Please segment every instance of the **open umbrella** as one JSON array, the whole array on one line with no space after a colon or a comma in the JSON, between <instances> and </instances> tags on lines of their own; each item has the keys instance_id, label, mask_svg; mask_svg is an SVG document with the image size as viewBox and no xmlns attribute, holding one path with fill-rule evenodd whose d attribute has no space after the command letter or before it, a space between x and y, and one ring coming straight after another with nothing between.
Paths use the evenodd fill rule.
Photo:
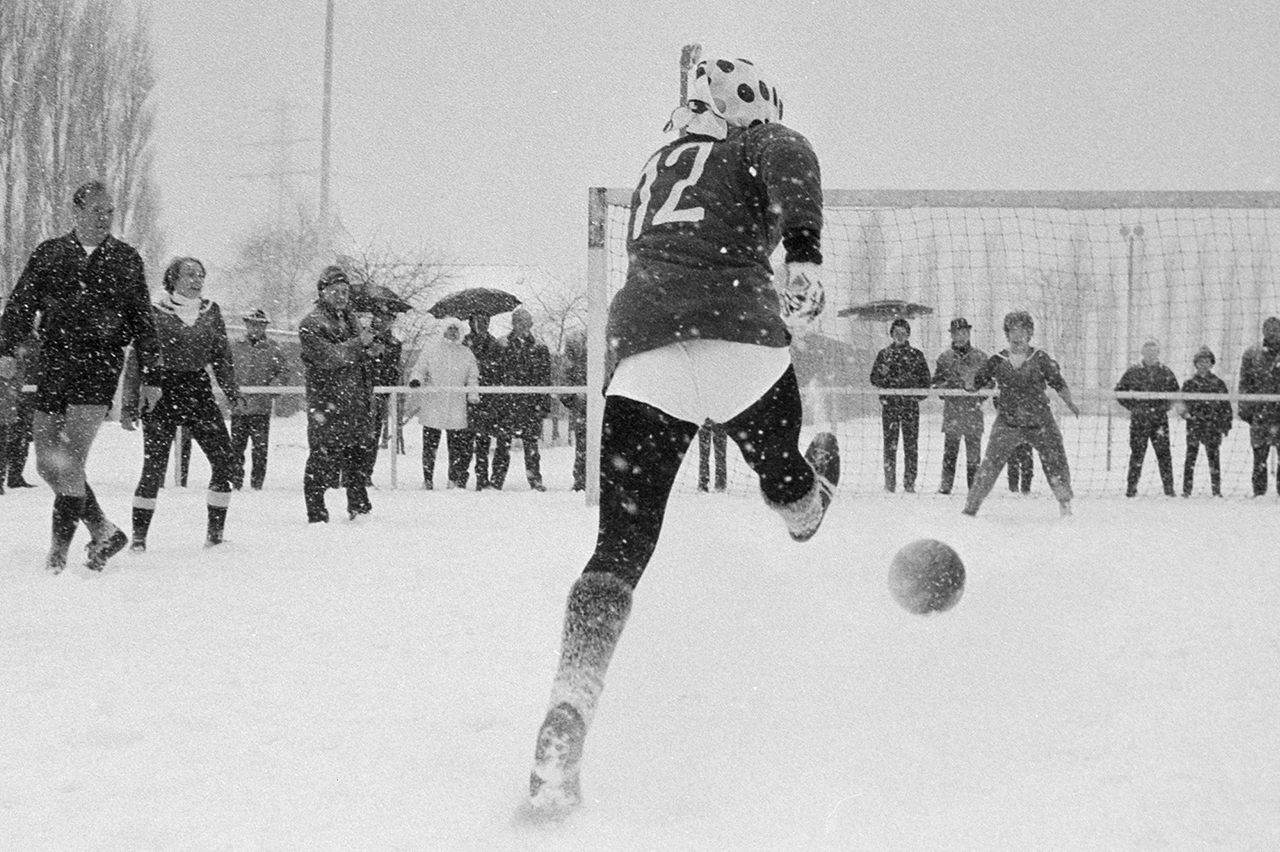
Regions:
<instances>
[{"instance_id":1,"label":"open umbrella","mask_svg":"<svg viewBox=\"0 0 1280 852\"><path fill-rule=\"evenodd\" d=\"M376 312L392 314L404 313L413 309L410 304L384 285L375 285L357 291L353 290L351 297L351 304L353 309L358 312Z\"/></svg>"},{"instance_id":2,"label":"open umbrella","mask_svg":"<svg viewBox=\"0 0 1280 852\"><path fill-rule=\"evenodd\" d=\"M839 310L837 317L850 317L870 321L887 321L900 317L911 319L919 316L933 313L933 308L917 303L896 299L883 299Z\"/></svg>"},{"instance_id":3,"label":"open umbrella","mask_svg":"<svg viewBox=\"0 0 1280 852\"><path fill-rule=\"evenodd\" d=\"M512 294L495 288L479 287L471 287L445 296L428 309L429 313L439 319L450 317L465 319L476 315L490 317L513 310L521 304L521 300Z\"/></svg>"}]
</instances>

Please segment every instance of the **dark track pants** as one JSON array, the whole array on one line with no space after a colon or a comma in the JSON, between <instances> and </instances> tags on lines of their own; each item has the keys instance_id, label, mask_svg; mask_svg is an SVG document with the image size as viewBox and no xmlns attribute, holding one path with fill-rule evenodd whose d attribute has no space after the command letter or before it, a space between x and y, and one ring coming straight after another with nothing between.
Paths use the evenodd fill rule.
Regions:
<instances>
[{"instance_id":1,"label":"dark track pants","mask_svg":"<svg viewBox=\"0 0 1280 852\"><path fill-rule=\"evenodd\" d=\"M990 492L1011 455L1020 444L1028 444L1038 452L1043 470L1051 490L1061 504L1072 500L1069 466L1061 433L1053 420L1040 426L1014 427L996 419L973 488L970 490L965 511L976 512Z\"/></svg>"}]
</instances>

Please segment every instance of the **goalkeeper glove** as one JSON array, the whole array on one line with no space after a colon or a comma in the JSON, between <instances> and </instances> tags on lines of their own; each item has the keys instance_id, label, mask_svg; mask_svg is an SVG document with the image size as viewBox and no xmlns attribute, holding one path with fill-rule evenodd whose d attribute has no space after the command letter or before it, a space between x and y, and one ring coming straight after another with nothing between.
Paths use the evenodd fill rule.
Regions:
<instances>
[{"instance_id":1,"label":"goalkeeper glove","mask_svg":"<svg viewBox=\"0 0 1280 852\"><path fill-rule=\"evenodd\" d=\"M825 306L825 293L820 277L821 265L809 262L786 263L786 280L780 293L782 316L785 323L795 332L805 330L810 323L821 314Z\"/></svg>"}]
</instances>

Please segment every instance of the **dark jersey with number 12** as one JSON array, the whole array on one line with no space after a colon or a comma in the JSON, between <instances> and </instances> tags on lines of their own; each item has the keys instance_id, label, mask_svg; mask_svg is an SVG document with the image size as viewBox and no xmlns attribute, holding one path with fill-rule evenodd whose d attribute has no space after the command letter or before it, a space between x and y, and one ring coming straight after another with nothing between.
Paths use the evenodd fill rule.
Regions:
<instances>
[{"instance_id":1,"label":"dark jersey with number 12","mask_svg":"<svg viewBox=\"0 0 1280 852\"><path fill-rule=\"evenodd\" d=\"M818 159L806 138L780 124L760 124L748 129L731 128L725 140L690 134L661 147L648 161L633 197L627 239L629 264L626 282L609 307L608 341L618 359L684 340L711 339L776 347L789 346L789 334L780 317L778 296L773 288L770 256L780 241L785 245L787 262L821 262L822 192Z\"/></svg>"}]
</instances>

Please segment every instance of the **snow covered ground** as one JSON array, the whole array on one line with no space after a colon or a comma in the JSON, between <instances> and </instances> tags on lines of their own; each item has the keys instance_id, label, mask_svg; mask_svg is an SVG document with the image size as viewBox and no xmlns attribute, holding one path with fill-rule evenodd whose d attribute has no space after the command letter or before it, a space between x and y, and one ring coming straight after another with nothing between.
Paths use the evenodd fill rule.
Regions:
<instances>
[{"instance_id":1,"label":"snow covered ground","mask_svg":"<svg viewBox=\"0 0 1280 852\"><path fill-rule=\"evenodd\" d=\"M297 423L277 443L266 490L235 495L224 547L202 550L204 462L197 451L191 488L162 490L148 553L119 555L104 575L43 573L51 499L45 487L0 496L0 846L17 850L983 850L1272 850L1280 848L1280 502L1263 500L1082 497L1064 521L1047 493L1019 498L997 490L976 520L960 516L963 496L845 495L813 542L795 546L760 501L737 496L676 495L658 552L641 586L586 748L583 809L562 826L533 828L515 821L555 664L564 596L593 546L594 514L568 487L571 449L545 451L551 493L420 491L378 489L371 518L309 528L299 496L303 445ZM900 611L886 591L886 569L896 548L920 536L948 540L967 560L968 590L952 612L924 619ZM106 425L90 473L107 512L123 525L140 463L140 437Z\"/></svg>"}]
</instances>

